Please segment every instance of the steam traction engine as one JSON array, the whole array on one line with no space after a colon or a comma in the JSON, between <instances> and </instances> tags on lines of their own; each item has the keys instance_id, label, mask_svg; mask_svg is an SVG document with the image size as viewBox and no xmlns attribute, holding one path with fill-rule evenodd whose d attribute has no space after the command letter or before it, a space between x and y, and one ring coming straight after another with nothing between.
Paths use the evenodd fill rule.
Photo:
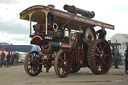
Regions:
<instances>
[{"instance_id":1,"label":"steam traction engine","mask_svg":"<svg viewBox=\"0 0 128 85\"><path fill-rule=\"evenodd\" d=\"M26 57L24 63L25 72L31 76L35 76L39 74L43 66L46 68L51 68L51 66L54 66L55 72L59 77L63 78L69 75L69 73L75 73L79 71L81 67L85 67L88 66L94 74L105 74L109 71L111 63L111 51L109 46L106 40L98 39L97 40L94 28L96 26L107 28L114 30L114 26L109 24L98 21L91 19L94 17L95 13L92 11L88 11L77 8L74 6L64 5L64 10L66 11L60 11L62 10L55 9L53 5L45 6L40 5L36 5L28 8L20 13L20 19L26 20L30 21L30 37L32 38L31 43L32 44L39 45L41 49L41 52L32 51L28 53ZM35 25L33 25L34 31L34 33L32 33L32 23L35 22Z\"/></svg>"}]
</instances>

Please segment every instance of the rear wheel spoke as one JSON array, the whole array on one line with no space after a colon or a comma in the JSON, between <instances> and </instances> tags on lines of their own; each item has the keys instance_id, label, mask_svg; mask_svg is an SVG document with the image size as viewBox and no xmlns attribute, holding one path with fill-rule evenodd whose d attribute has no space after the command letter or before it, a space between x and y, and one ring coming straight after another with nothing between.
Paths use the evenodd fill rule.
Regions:
<instances>
[{"instance_id":1,"label":"rear wheel spoke","mask_svg":"<svg viewBox=\"0 0 128 85\"><path fill-rule=\"evenodd\" d=\"M94 55L99 56L101 55L96 53L96 54Z\"/></svg>"},{"instance_id":2,"label":"rear wheel spoke","mask_svg":"<svg viewBox=\"0 0 128 85\"><path fill-rule=\"evenodd\" d=\"M104 45L103 50L107 47L106 43L105 46Z\"/></svg>"},{"instance_id":3,"label":"rear wheel spoke","mask_svg":"<svg viewBox=\"0 0 128 85\"><path fill-rule=\"evenodd\" d=\"M104 55L106 56L105 57L112 55L109 53Z\"/></svg>"},{"instance_id":4,"label":"rear wheel spoke","mask_svg":"<svg viewBox=\"0 0 128 85\"><path fill-rule=\"evenodd\" d=\"M96 62L100 61L100 59L98 59L94 62Z\"/></svg>"},{"instance_id":5,"label":"rear wheel spoke","mask_svg":"<svg viewBox=\"0 0 128 85\"><path fill-rule=\"evenodd\" d=\"M96 45L96 49L97 49L100 54L101 52L97 46Z\"/></svg>"}]
</instances>

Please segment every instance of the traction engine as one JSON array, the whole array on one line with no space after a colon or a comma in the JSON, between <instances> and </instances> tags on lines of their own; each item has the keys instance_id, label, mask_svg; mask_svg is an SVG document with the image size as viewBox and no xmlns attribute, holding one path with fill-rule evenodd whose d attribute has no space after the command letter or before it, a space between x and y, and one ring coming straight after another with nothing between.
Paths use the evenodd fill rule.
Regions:
<instances>
[{"instance_id":1,"label":"traction engine","mask_svg":"<svg viewBox=\"0 0 128 85\"><path fill-rule=\"evenodd\" d=\"M31 76L35 76L39 74L42 68L43 65L45 69L46 68L51 68L53 65L57 76L62 78L66 77L71 73L75 73L79 71L81 67L89 67L93 73L98 74L105 74L109 71L111 63L111 51L109 45L106 40L98 39L97 40L96 34L94 28L96 26L112 29L114 29L113 25L94 20L92 19L95 15L94 11L89 11L78 8L74 6L64 5L64 11L56 9L55 9L53 5L51 6L35 5L37 6L33 6L26 9L20 13L20 18L26 20L30 21L30 37L32 38L31 43L40 46L41 50L40 52L32 51L28 53L26 57L24 63L25 72ZM37 23L32 26L32 22L36 22ZM32 33L32 32L32 27L34 31L34 33Z\"/></svg>"}]
</instances>

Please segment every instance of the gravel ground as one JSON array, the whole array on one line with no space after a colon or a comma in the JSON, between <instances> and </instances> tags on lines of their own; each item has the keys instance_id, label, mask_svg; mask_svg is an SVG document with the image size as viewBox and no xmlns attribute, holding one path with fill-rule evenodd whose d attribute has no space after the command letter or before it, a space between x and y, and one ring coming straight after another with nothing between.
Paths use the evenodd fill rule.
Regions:
<instances>
[{"instance_id":1,"label":"gravel ground","mask_svg":"<svg viewBox=\"0 0 128 85\"><path fill-rule=\"evenodd\" d=\"M91 72L90 69L86 68L81 68L81 70L77 73L71 74L70 73L68 77L64 78L60 78L55 74L53 66L52 68L51 68L49 73L46 73L44 68L42 72L38 75L34 77L32 77L26 74L25 70L24 69L23 65L18 65L20 66L13 66L8 68L4 67L0 68L0 85L128 85L128 74L125 74L124 70L124 66L122 65L119 66L120 69L116 69L112 67L111 68L109 72L105 75L96 75Z\"/></svg>"}]
</instances>

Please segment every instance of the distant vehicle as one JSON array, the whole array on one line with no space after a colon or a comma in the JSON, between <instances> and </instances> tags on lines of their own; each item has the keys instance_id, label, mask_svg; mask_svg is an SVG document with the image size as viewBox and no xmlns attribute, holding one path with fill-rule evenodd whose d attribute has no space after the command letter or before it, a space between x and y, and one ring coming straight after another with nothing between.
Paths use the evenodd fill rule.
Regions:
<instances>
[{"instance_id":1,"label":"distant vehicle","mask_svg":"<svg viewBox=\"0 0 128 85\"><path fill-rule=\"evenodd\" d=\"M105 74L109 71L111 64L111 52L110 47L107 41L105 40L100 39L96 39L96 34L94 28L95 27L97 26L107 28L114 30L114 25L109 24L92 19L95 15L94 11L89 11L77 8L74 6L64 5L64 10L67 10L65 11L59 10L54 8L54 5L45 6L41 5L35 5L37 6L33 6L26 9L20 13L20 19L26 20L30 21L30 37L32 38L31 43L32 44L39 45L43 54L43 55L35 51L33 51L29 52L25 58L24 65L25 70L27 74L31 76L35 76L39 74L42 68L42 64L46 68L51 68L53 65L57 76L63 78L68 76L70 72L75 73L79 71L81 67L89 67L93 73L98 74ZM32 22L34 22L37 24L33 25L34 30L34 32L32 35ZM107 14L104 16L107 17Z\"/></svg>"}]
</instances>

